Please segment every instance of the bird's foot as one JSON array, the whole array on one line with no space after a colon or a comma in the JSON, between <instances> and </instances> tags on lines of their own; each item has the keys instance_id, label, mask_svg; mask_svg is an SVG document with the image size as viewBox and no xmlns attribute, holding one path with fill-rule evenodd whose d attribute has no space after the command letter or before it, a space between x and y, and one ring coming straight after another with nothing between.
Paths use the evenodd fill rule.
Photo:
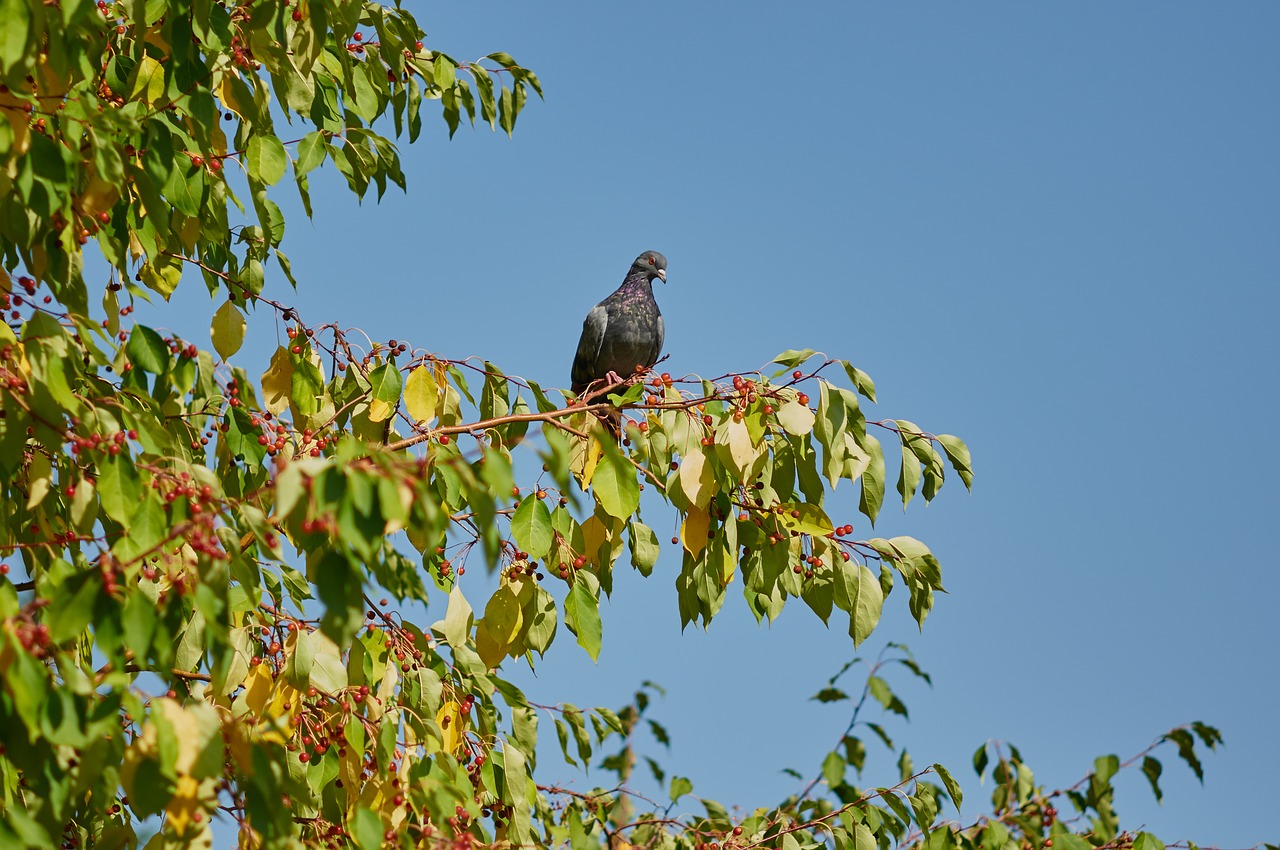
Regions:
<instances>
[{"instance_id":1,"label":"bird's foot","mask_svg":"<svg viewBox=\"0 0 1280 850\"><path fill-rule=\"evenodd\" d=\"M613 386L622 384L626 381L612 369L605 375L605 382L606 386Z\"/></svg>"}]
</instances>

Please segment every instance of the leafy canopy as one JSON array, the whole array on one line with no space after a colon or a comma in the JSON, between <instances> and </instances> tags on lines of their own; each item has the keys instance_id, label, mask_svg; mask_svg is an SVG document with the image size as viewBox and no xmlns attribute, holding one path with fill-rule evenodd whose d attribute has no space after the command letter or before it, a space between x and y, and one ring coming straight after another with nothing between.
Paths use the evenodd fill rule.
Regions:
<instances>
[{"instance_id":1,"label":"leafy canopy","mask_svg":"<svg viewBox=\"0 0 1280 850\"><path fill-rule=\"evenodd\" d=\"M887 713L907 714L881 671L892 664L925 675L902 647L873 662L848 728L801 794L742 817L704 799L705 816L680 816L633 793L634 731L641 723L663 744L668 735L646 712L656 686L646 685L623 711L533 706L502 672L514 662L535 664L565 627L593 660L603 650L602 597L621 563L650 576L663 550L680 559L675 599L684 623L710 624L734 586L759 620L797 602L848 630L855 647L870 637L894 588L922 626L942 585L939 562L920 540L856 534L853 518L831 516L828 496L842 482L860 495L857 529L870 528L883 506L893 463L900 502L935 498L949 473L970 485L973 464L964 442L899 419L867 419L876 386L850 362L787 351L762 370L710 379L658 375L574 398L475 360L457 360L398 340L363 347L334 322L307 322L278 292L292 278L278 193L295 190L309 215L308 173L331 163L358 197L405 183L394 138L420 136L425 112L439 114L452 136L464 116L510 132L539 78L501 51L464 63L432 47L408 10L345 0L3 1L0 5L0 307L0 556L0 843L7 846L137 847L210 846L216 818L246 847L533 845L707 847L863 850L898 843L974 847L1103 845L1120 839L1109 784L1119 762L1107 756L1083 785L1050 793L1036 786L1015 748L981 748L974 761L980 775L995 755L993 817L943 824L943 795L960 807L961 789L942 765L916 770L903 749L895 785L859 790L848 777L864 767L863 724L893 750L886 728L858 716L869 694ZM210 348L133 322L133 306L198 277L210 290ZM617 788L582 794L537 780L539 713L553 721L565 762L587 766L608 741L621 742L598 766L617 775ZM239 362L249 312L271 310L289 330L266 365ZM1164 736L1199 775L1195 744L1216 745L1217 731L1197 723ZM681 533L666 545L642 518L642 511L676 511ZM100 291L84 281L84 248L92 242L111 271ZM675 805L695 787L643 757ZM444 607L436 623L412 623L389 599ZM596 417L617 408L627 418L621 445ZM1062 798L1092 819L1064 825L1051 801ZM488 571L488 598L461 579L470 565ZM1141 767L1159 794L1160 763L1146 752ZM844 701L836 676L816 698Z\"/></svg>"}]
</instances>

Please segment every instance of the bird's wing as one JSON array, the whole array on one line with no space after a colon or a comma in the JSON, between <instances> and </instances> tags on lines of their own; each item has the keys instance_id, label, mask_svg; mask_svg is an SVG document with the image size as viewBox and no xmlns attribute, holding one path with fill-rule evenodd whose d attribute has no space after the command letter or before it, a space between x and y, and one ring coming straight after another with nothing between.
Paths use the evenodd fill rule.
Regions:
<instances>
[{"instance_id":1,"label":"bird's wing","mask_svg":"<svg viewBox=\"0 0 1280 850\"><path fill-rule=\"evenodd\" d=\"M575 392L581 392L592 381L600 377L596 372L599 355L603 344L608 323L608 311L603 303L595 306L588 314L584 321L582 332L571 370L572 387Z\"/></svg>"},{"instance_id":2,"label":"bird's wing","mask_svg":"<svg viewBox=\"0 0 1280 850\"><path fill-rule=\"evenodd\" d=\"M657 317L655 347L650 362L655 365L661 354L663 349L665 332L664 331L664 320L660 312Z\"/></svg>"}]
</instances>

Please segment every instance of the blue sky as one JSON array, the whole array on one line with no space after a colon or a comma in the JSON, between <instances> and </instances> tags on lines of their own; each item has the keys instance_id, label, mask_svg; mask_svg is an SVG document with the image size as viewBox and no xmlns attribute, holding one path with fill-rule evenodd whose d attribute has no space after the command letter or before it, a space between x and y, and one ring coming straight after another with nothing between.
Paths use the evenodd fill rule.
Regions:
<instances>
[{"instance_id":1,"label":"blue sky","mask_svg":"<svg viewBox=\"0 0 1280 850\"><path fill-rule=\"evenodd\" d=\"M465 60L501 48L538 72L548 96L527 106L513 138L463 128L451 142L437 121L404 156L411 192L358 206L331 172L314 176L315 222L290 206L285 246L302 285L295 300L310 321L338 318L378 339L399 338L448 356L485 355L509 372L564 387L583 314L617 285L634 255L651 247L668 255L670 285L659 288L672 373L755 369L784 348L809 346L854 361L879 383L879 413L966 438L975 455L974 493L954 482L931 506L886 507L876 533L920 536L940 557L948 590L920 634L896 592L865 651L906 640L935 681L931 690L897 678L913 719L889 727L919 765L940 760L966 785L970 819L989 792L972 781L969 754L988 737L1014 742L1049 787L1074 783L1101 753L1133 754L1171 726L1198 718L1221 728L1228 746L1208 758L1203 788L1167 753L1164 806L1157 806L1137 773L1118 784L1127 825L1228 848L1274 839L1280 618L1269 427L1275 422L1280 199L1280 6L1266 2L1077 4L736 3L494 3L410 5L437 47ZM756 626L735 591L709 632L680 630L673 583L679 565L668 550L647 582L625 571L605 612L604 652L596 666L563 635L535 676L519 676L531 699L620 706L643 678L669 689L653 710L675 739L664 765L695 780L695 793L751 808L798 789L781 768L812 774L845 725L842 710L805 701L854 652L846 635L796 605L770 628ZM212 308L193 277L165 322L200 340ZM260 321L236 363L260 371L272 346L270 323ZM874 749L864 784L891 784L897 769ZM834 508L865 535L852 492L840 490ZM672 521L651 506L646 516L664 539ZM590 787L565 766L562 780Z\"/></svg>"}]
</instances>

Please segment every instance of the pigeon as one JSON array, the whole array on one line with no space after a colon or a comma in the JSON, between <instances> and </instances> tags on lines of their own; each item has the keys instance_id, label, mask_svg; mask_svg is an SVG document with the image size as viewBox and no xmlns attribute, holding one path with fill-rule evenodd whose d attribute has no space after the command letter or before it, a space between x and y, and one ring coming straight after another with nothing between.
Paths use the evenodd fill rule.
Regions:
<instances>
[{"instance_id":1,"label":"pigeon","mask_svg":"<svg viewBox=\"0 0 1280 850\"><path fill-rule=\"evenodd\" d=\"M618 289L592 309L586 317L571 371L572 391L580 395L594 382L603 381L602 386L617 384L654 365L660 355L664 340L664 322L652 292L652 280L657 277L666 283L667 260L660 252L646 251L637 257Z\"/></svg>"}]
</instances>

